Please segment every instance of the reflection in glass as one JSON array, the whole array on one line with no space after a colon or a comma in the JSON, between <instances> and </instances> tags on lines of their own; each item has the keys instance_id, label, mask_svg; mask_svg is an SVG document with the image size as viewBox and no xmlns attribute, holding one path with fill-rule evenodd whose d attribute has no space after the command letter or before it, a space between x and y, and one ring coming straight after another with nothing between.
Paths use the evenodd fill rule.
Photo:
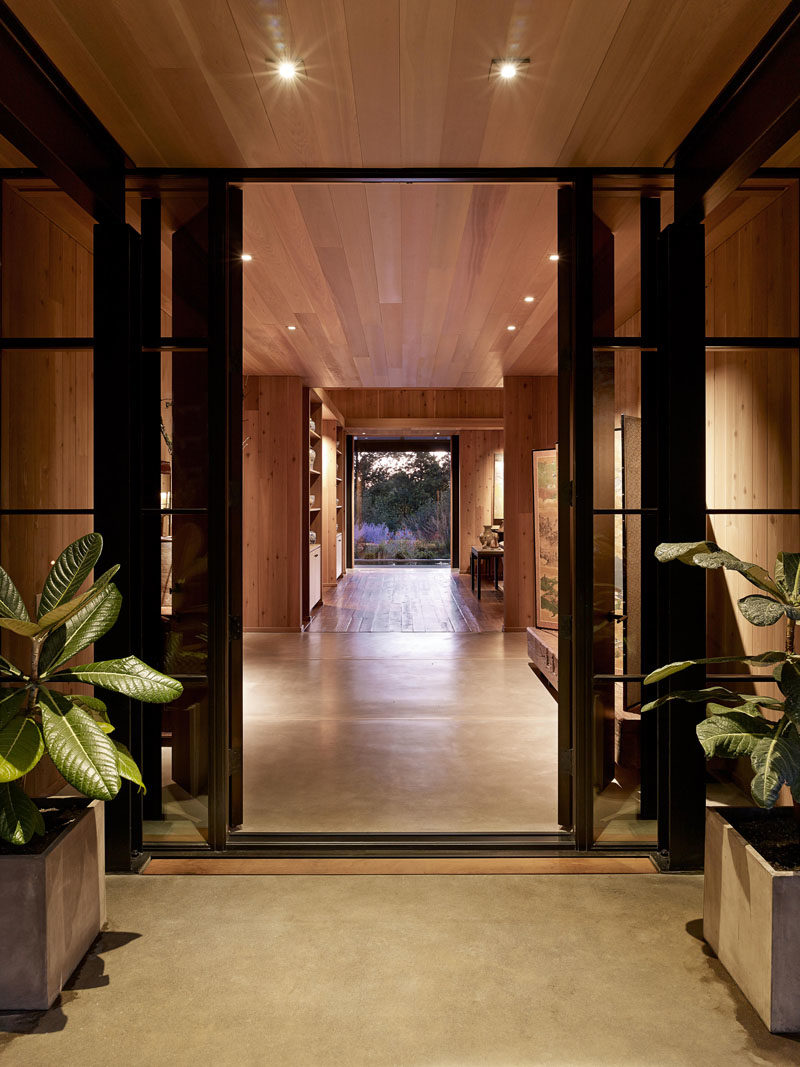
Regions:
<instances>
[{"instance_id":1,"label":"reflection in glass","mask_svg":"<svg viewBox=\"0 0 800 1067\"><path fill-rule=\"evenodd\" d=\"M184 682L184 692L179 699L161 709L161 715L155 708L153 719L158 719L158 746L146 745L143 773L153 798L145 808L144 839L150 844L201 843L207 840L208 822L208 691L206 682ZM146 730L150 716L145 721Z\"/></svg>"},{"instance_id":2,"label":"reflection in glass","mask_svg":"<svg viewBox=\"0 0 800 1067\"><path fill-rule=\"evenodd\" d=\"M655 817L656 775L654 712L645 712L643 716L639 708L619 711L624 701L624 683L596 682L593 696L596 730L595 743L594 812L595 840L602 843L656 843L657 825ZM643 811L652 818L642 818Z\"/></svg>"}]
</instances>

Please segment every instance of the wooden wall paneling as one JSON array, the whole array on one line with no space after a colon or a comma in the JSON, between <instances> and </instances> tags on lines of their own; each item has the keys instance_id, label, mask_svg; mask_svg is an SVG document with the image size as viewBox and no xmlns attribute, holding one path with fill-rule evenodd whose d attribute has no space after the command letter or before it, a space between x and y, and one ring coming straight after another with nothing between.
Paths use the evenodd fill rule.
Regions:
<instances>
[{"instance_id":1,"label":"wooden wall paneling","mask_svg":"<svg viewBox=\"0 0 800 1067\"><path fill-rule=\"evenodd\" d=\"M707 353L706 396L707 438L707 499L709 508L791 508L800 506L800 353L792 350L721 350ZM711 230L706 255L707 329L713 335L790 334L798 330L798 187L794 182L775 196L774 188L753 190L753 203L747 204L747 189L734 194L733 207ZM754 653L782 646L780 627L756 628L745 621L736 608L736 600L753 590L741 576L727 572L708 575L708 655L742 651ZM795 551L800 543L800 517L773 515L754 516L725 514L709 517L707 535L735 554L772 569L778 550ZM728 223L731 216L742 221L735 230Z\"/></svg>"},{"instance_id":2,"label":"wooden wall paneling","mask_svg":"<svg viewBox=\"0 0 800 1067\"><path fill-rule=\"evenodd\" d=\"M0 353L0 505L10 508L92 508L93 499L93 362L91 352L7 351ZM90 335L92 331L92 257L91 226L48 183L29 183L23 192L4 184L2 202L2 332L11 336ZM10 573L31 614L53 559L72 541L92 531L92 516L3 516L0 520L0 564ZM64 782L46 757L26 779L26 789L44 796L60 790ZM31 643L5 631L0 638L1 651L13 661L27 663ZM90 662L94 654L91 646L77 656L77 661ZM78 687L91 694L91 687Z\"/></svg>"},{"instance_id":3,"label":"wooden wall paneling","mask_svg":"<svg viewBox=\"0 0 800 1067\"><path fill-rule=\"evenodd\" d=\"M390 419L439 418L446 420L484 418L495 419L503 417L503 390L498 388L376 389L349 389L333 388L326 391L348 425L370 420Z\"/></svg>"},{"instance_id":4,"label":"wooden wall paneling","mask_svg":"<svg viewBox=\"0 0 800 1067\"><path fill-rule=\"evenodd\" d=\"M484 526L492 522L494 463L495 453L504 451L504 430L466 430L459 433L460 453L459 521L460 525L459 568L462 574L470 570L470 551L472 546L477 545Z\"/></svg>"},{"instance_id":5,"label":"wooden wall paneling","mask_svg":"<svg viewBox=\"0 0 800 1067\"><path fill-rule=\"evenodd\" d=\"M558 434L557 405L557 377L508 377L504 379L504 472L505 484L504 629L508 631L523 630L534 624L534 592L532 449L555 448Z\"/></svg>"},{"instance_id":6,"label":"wooden wall paneling","mask_svg":"<svg viewBox=\"0 0 800 1067\"><path fill-rule=\"evenodd\" d=\"M303 533L304 523L305 492L302 482L302 453L306 446L307 416L302 412L302 379L286 376L250 377L245 402L245 423L252 439L245 450L244 479L244 567L245 583L244 616L246 629L270 631L300 631L302 621L301 589L302 585L301 550L308 551ZM257 397L257 410L252 406Z\"/></svg>"}]
</instances>

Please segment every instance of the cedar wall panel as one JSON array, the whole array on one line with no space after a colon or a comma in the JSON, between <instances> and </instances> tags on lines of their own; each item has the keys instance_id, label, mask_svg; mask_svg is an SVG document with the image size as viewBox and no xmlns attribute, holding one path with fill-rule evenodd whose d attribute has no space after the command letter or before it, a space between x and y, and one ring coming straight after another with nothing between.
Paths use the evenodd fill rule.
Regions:
<instances>
[{"instance_id":1,"label":"cedar wall panel","mask_svg":"<svg viewBox=\"0 0 800 1067\"><path fill-rule=\"evenodd\" d=\"M0 505L9 508L92 508L93 501L92 352L9 351L0 353ZM5 184L3 190L2 235L2 326L4 334L14 336L84 336L92 334L92 260L90 224L82 225L63 193L39 191L24 197ZM0 518L0 563L11 575L31 613L53 558L69 543L92 530L92 516L12 516ZM26 779L26 789L44 796L59 790L63 781L46 757ZM1 650L12 659L26 663L30 647L27 640L3 633ZM86 663L92 659L91 646L77 657ZM91 693L91 687L71 687Z\"/></svg>"},{"instance_id":2,"label":"cedar wall panel","mask_svg":"<svg viewBox=\"0 0 800 1067\"><path fill-rule=\"evenodd\" d=\"M775 350L762 351L714 351L707 354L707 499L709 508L800 508L800 377L797 351ZM795 335L798 331L798 190L794 185L707 253L706 261L707 330L710 335ZM713 571L708 578L708 654L753 653L783 646L782 626L758 628L745 621L736 608L736 600L756 590L740 575ZM734 554L772 569L778 550L800 551L800 519L796 516L741 516L728 514L709 517L707 535Z\"/></svg>"},{"instance_id":3,"label":"cedar wall panel","mask_svg":"<svg viewBox=\"0 0 800 1067\"><path fill-rule=\"evenodd\" d=\"M247 381L244 405L244 438L249 438L243 454L244 504L243 558L244 570L244 628L249 630L296 631L301 630L301 550L308 550L303 542L302 523L304 500L302 481L302 453L306 440L303 412L303 384L300 378L280 376L251 377Z\"/></svg>"},{"instance_id":4,"label":"cedar wall panel","mask_svg":"<svg viewBox=\"0 0 800 1067\"><path fill-rule=\"evenodd\" d=\"M484 525L492 523L494 464L495 453L504 451L504 434L502 430L466 430L459 433L460 465L459 519L460 523L459 568L462 573L470 570L470 547L478 544Z\"/></svg>"},{"instance_id":5,"label":"cedar wall panel","mask_svg":"<svg viewBox=\"0 0 800 1067\"><path fill-rule=\"evenodd\" d=\"M0 505L10 508L92 508L93 498L92 352L8 352L0 353ZM39 196L33 204L5 185L3 192L2 247L3 279L2 331L7 335L28 336L91 335L92 329L91 249L47 215L49 208L57 220L60 213L59 194ZM0 561L13 577L30 610L55 555L71 541L92 529L91 516L4 517L0 526Z\"/></svg>"},{"instance_id":6,"label":"cedar wall panel","mask_svg":"<svg viewBox=\"0 0 800 1067\"><path fill-rule=\"evenodd\" d=\"M522 630L534 624L534 582L532 459L531 450L556 447L557 439L557 377L505 377L504 382L504 470L505 488L504 627L506 631Z\"/></svg>"}]
</instances>

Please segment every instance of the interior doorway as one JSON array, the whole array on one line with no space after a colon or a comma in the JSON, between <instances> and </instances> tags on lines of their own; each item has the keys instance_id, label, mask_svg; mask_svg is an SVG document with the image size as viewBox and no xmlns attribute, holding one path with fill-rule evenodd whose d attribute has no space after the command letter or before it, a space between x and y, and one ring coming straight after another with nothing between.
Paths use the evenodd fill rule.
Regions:
<instances>
[{"instance_id":1,"label":"interior doorway","mask_svg":"<svg viewBox=\"0 0 800 1067\"><path fill-rule=\"evenodd\" d=\"M555 337L548 334L547 351L530 346L556 312L556 191L554 184L300 184L244 187L244 246L248 252L244 281L244 605L243 798L240 834L557 834L558 710L552 691L529 669L523 605L530 592L530 529L515 530L511 605L507 611L503 505L504 367L543 373L541 391L521 392L512 425L518 428L511 492L531 500L531 448L556 445ZM530 405L543 408L533 423Z\"/></svg>"}]
</instances>

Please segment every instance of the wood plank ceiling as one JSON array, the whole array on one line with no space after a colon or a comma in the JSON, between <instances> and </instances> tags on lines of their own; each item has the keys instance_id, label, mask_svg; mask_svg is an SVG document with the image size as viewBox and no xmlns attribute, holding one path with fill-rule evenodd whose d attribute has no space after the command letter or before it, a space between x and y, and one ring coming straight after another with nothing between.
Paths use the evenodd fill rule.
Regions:
<instances>
[{"instance_id":1,"label":"wood plank ceiling","mask_svg":"<svg viewBox=\"0 0 800 1067\"><path fill-rule=\"evenodd\" d=\"M556 263L549 261L556 239L555 189L552 185L384 184L247 185L245 193L245 249L255 257L245 264L245 366L249 373L295 373L324 386L496 386L504 374L554 374L556 355Z\"/></svg>"},{"instance_id":2,"label":"wood plank ceiling","mask_svg":"<svg viewBox=\"0 0 800 1067\"><path fill-rule=\"evenodd\" d=\"M788 0L465 0L10 0L10 7L138 165L205 166L411 166L595 164L662 165L785 6ZM488 77L492 57L530 57L530 65L519 78L506 83ZM307 74L297 85L278 80L274 61L285 54L302 60Z\"/></svg>"},{"instance_id":3,"label":"wood plank ceiling","mask_svg":"<svg viewBox=\"0 0 800 1067\"><path fill-rule=\"evenodd\" d=\"M9 0L9 5L138 166L369 166L662 165L786 5L785 0L443 0ZM555 265L547 259L555 244L554 189L542 186L295 185L248 186L246 196L246 248L254 257L246 272L246 368L249 373L294 373L322 386L493 386L506 374L547 374L555 371ZM508 82L489 76L492 57L531 57L520 76ZM292 84L275 75L281 56L301 60L304 74Z\"/></svg>"}]
</instances>

